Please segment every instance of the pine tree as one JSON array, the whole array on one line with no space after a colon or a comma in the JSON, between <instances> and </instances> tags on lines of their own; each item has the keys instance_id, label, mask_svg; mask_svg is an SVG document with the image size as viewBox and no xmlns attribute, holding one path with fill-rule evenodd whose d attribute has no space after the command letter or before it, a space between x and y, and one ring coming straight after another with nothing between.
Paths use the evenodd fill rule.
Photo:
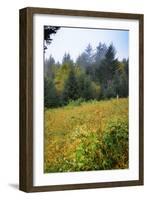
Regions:
<instances>
[{"instance_id":1,"label":"pine tree","mask_svg":"<svg viewBox=\"0 0 147 200\"><path fill-rule=\"evenodd\" d=\"M62 60L62 64L74 65L73 64L73 59L72 61L71 57L69 53L65 53Z\"/></svg>"},{"instance_id":2,"label":"pine tree","mask_svg":"<svg viewBox=\"0 0 147 200\"><path fill-rule=\"evenodd\" d=\"M93 50L91 44L89 43L85 50L85 52L87 56L87 63L91 65L93 62Z\"/></svg>"},{"instance_id":3,"label":"pine tree","mask_svg":"<svg viewBox=\"0 0 147 200\"><path fill-rule=\"evenodd\" d=\"M107 47L105 43L101 43L101 41L98 46L96 48L96 54L95 52L94 56L95 63L97 67L98 68L100 63L105 57L107 51Z\"/></svg>"},{"instance_id":4,"label":"pine tree","mask_svg":"<svg viewBox=\"0 0 147 200\"><path fill-rule=\"evenodd\" d=\"M52 79L45 77L44 80L44 106L48 108L51 108L56 107L60 104L56 91L54 84Z\"/></svg>"},{"instance_id":5,"label":"pine tree","mask_svg":"<svg viewBox=\"0 0 147 200\"><path fill-rule=\"evenodd\" d=\"M53 66L55 65L55 61L53 57L52 56L51 54L49 58L45 60L44 67L44 72L45 76L47 76L53 78L54 74L53 68L55 68Z\"/></svg>"},{"instance_id":6,"label":"pine tree","mask_svg":"<svg viewBox=\"0 0 147 200\"><path fill-rule=\"evenodd\" d=\"M63 93L63 99L65 103L67 103L71 100L75 100L78 99L79 95L78 83L75 73L73 69L71 69L71 72L70 70L69 75L66 81L65 82Z\"/></svg>"},{"instance_id":7,"label":"pine tree","mask_svg":"<svg viewBox=\"0 0 147 200\"><path fill-rule=\"evenodd\" d=\"M92 93L91 81L89 77L85 77L84 82L84 89L82 93L83 96L82 96L85 100L89 100L93 98Z\"/></svg>"},{"instance_id":8,"label":"pine tree","mask_svg":"<svg viewBox=\"0 0 147 200\"><path fill-rule=\"evenodd\" d=\"M79 56L76 61L77 66L78 65L82 68L86 69L90 67L91 67L91 66L93 63L94 62L93 51L91 44L88 44L88 45L83 53L80 55Z\"/></svg>"}]
</instances>

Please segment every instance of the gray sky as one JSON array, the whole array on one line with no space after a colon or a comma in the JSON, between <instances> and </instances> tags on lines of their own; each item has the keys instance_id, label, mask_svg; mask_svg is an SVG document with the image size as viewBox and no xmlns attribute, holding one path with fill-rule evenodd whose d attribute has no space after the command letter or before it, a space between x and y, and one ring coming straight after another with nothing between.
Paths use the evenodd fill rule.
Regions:
<instances>
[{"instance_id":1,"label":"gray sky","mask_svg":"<svg viewBox=\"0 0 147 200\"><path fill-rule=\"evenodd\" d=\"M98 46L99 42L104 43L108 46L112 42L115 47L117 52L116 56L120 61L124 58L128 58L129 56L129 31L121 30L112 30L96 29L76 28L69 28L61 27L57 32L56 34L51 36L52 40L53 39L51 44L49 45L47 50L46 51L45 56L46 58L52 55L57 63L57 61L61 62L63 57L64 53L70 53L72 59L75 61L78 56L83 52L89 43L92 45L93 49L95 49L97 45Z\"/></svg>"}]
</instances>

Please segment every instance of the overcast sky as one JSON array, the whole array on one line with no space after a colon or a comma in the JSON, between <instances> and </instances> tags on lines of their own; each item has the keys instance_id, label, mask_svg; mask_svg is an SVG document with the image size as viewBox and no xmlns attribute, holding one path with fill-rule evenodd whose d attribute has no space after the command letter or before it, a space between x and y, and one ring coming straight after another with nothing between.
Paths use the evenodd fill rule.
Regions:
<instances>
[{"instance_id":1,"label":"overcast sky","mask_svg":"<svg viewBox=\"0 0 147 200\"><path fill-rule=\"evenodd\" d=\"M58 32L50 37L53 39L51 44L49 45L47 51L46 49L45 56L46 58L52 55L57 63L57 61L61 62L63 57L64 53L70 53L72 59L75 61L78 56L83 52L89 43L92 45L93 49L95 49L97 45L98 46L99 42L104 43L108 45L112 43L115 47L117 52L116 56L120 61L124 58L128 58L129 56L129 31L123 30L112 30L96 29L76 28L68 28L62 27L57 31Z\"/></svg>"}]
</instances>

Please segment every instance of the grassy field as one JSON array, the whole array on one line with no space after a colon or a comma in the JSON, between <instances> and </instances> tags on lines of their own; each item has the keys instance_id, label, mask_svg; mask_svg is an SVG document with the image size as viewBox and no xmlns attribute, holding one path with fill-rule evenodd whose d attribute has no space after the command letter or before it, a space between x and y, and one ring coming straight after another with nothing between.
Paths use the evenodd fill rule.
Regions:
<instances>
[{"instance_id":1,"label":"grassy field","mask_svg":"<svg viewBox=\"0 0 147 200\"><path fill-rule=\"evenodd\" d=\"M45 115L44 150L44 173L55 172L84 171L95 170L118 169L123 169L128 168L128 99L114 99L106 101L94 101L84 102L78 105L72 103L67 106L59 108L51 109L45 109Z\"/></svg>"}]
</instances>

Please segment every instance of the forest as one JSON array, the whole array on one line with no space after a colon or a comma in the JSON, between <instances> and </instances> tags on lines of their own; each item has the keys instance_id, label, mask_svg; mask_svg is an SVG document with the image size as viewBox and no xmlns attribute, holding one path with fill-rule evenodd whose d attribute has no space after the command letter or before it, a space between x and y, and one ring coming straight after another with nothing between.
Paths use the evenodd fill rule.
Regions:
<instances>
[{"instance_id":1,"label":"forest","mask_svg":"<svg viewBox=\"0 0 147 200\"><path fill-rule=\"evenodd\" d=\"M65 52L64 57L63 55L62 63L56 62L52 55L47 59L45 59L44 68L44 104L46 108L52 108L64 106L73 101L78 101L101 100L115 98L128 97L128 59L124 58L121 62L116 57L116 51L117 51L112 43L109 45L100 42L95 50L89 43L86 48L77 58L75 62L72 59L70 53Z\"/></svg>"}]
</instances>

